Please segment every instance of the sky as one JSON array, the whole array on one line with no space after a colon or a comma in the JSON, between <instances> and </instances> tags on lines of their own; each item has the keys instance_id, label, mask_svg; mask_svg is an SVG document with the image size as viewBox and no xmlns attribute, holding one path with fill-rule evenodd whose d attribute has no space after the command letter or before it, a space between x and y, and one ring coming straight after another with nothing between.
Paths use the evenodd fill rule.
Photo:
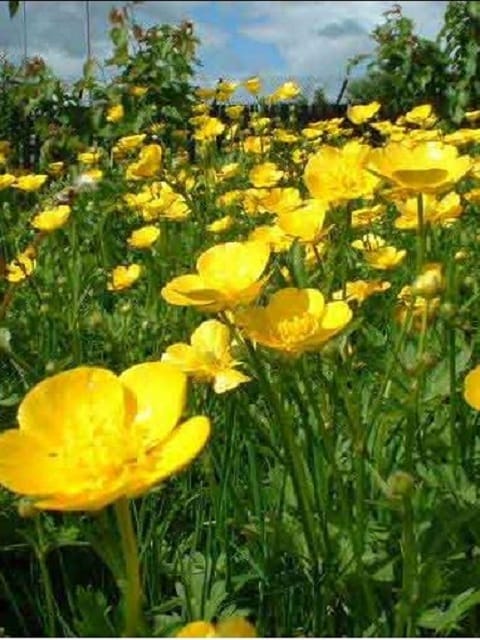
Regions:
<instances>
[{"instance_id":1,"label":"sky","mask_svg":"<svg viewBox=\"0 0 480 640\"><path fill-rule=\"evenodd\" d=\"M179 24L183 19L192 21L201 43L198 52L202 65L197 72L197 84L211 85L219 78L241 80L256 74L263 78L266 91L270 91L286 80L296 80L309 98L317 87L322 87L329 98L335 98L341 87L348 61L353 55L370 53L375 46L369 35L374 27L383 21L382 13L391 8L394 3L381 1L238 1L161 1L149 0L134 6L135 19L143 28L159 23ZM86 58L86 1L80 0L46 1L26 1L27 56L41 55L57 74L68 82L79 78ZM442 25L447 1L400 1L404 14L414 20L418 34L431 38L436 36ZM20 61L24 50L24 29L22 8L11 21L8 15L8 0L0 0L0 51L13 61ZM92 55L100 62L109 57L111 49L108 33L108 16L111 8L123 6L123 2L90 1Z\"/></svg>"}]
</instances>

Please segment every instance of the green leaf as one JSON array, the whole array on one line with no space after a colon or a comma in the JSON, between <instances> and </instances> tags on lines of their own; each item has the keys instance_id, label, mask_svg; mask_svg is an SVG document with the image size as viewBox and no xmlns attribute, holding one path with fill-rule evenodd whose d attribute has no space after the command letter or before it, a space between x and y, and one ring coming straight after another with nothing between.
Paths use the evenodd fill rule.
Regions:
<instances>
[{"instance_id":1,"label":"green leaf","mask_svg":"<svg viewBox=\"0 0 480 640\"><path fill-rule=\"evenodd\" d=\"M78 587L76 591L76 601L78 612L74 625L76 630L80 637L90 637L94 636L103 637L116 637L117 633L112 624L108 618L108 614L110 610L105 596L102 592Z\"/></svg>"},{"instance_id":2,"label":"green leaf","mask_svg":"<svg viewBox=\"0 0 480 640\"><path fill-rule=\"evenodd\" d=\"M433 629L438 632L445 633L449 633L458 628L460 621L470 609L480 604L480 590L469 589L453 599L448 608L444 611L437 608L425 611L421 616L418 624L424 628Z\"/></svg>"}]
</instances>

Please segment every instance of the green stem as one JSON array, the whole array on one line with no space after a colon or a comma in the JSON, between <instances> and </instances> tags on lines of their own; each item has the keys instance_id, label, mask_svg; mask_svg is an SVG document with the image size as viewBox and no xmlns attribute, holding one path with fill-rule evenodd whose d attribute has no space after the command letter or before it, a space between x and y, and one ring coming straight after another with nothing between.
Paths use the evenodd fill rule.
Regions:
<instances>
[{"instance_id":1,"label":"green stem","mask_svg":"<svg viewBox=\"0 0 480 640\"><path fill-rule=\"evenodd\" d=\"M46 633L47 637L56 637L55 612L55 601L49 572L46 560L47 548L44 541L43 530L39 515L35 517L35 526L37 534L38 543L35 547L35 552L39 565L44 590L46 617Z\"/></svg>"},{"instance_id":2,"label":"green stem","mask_svg":"<svg viewBox=\"0 0 480 640\"><path fill-rule=\"evenodd\" d=\"M402 552L403 561L402 584L402 591L401 600L398 607L398 613L395 625L394 635L397 637L405 636L410 637L414 636L415 630L415 618L414 607L417 594L417 573L418 569L416 543L414 524L414 516L413 509L410 497L404 497L403 502Z\"/></svg>"},{"instance_id":3,"label":"green stem","mask_svg":"<svg viewBox=\"0 0 480 640\"><path fill-rule=\"evenodd\" d=\"M457 464L459 457L459 449L462 449L457 432L456 426L457 416L457 400L456 377L456 343L455 328L451 321L447 318L446 323L446 336L449 370L449 415L450 437L453 458L454 464ZM450 304L455 305L455 261L451 259L448 267L447 278L447 300Z\"/></svg>"},{"instance_id":4,"label":"green stem","mask_svg":"<svg viewBox=\"0 0 480 640\"><path fill-rule=\"evenodd\" d=\"M137 540L134 531L129 501L127 498L120 498L114 505L124 558L125 570L124 596L125 602L125 625L123 637L130 637L139 635L140 629L143 625L142 616L142 593Z\"/></svg>"},{"instance_id":5,"label":"green stem","mask_svg":"<svg viewBox=\"0 0 480 640\"><path fill-rule=\"evenodd\" d=\"M287 416L281 402L269 380L265 367L254 348L249 342L245 341L252 362L258 375L259 381L274 413L280 430L280 434L299 507L306 540L314 571L314 575L317 574L319 557L315 522L313 517L314 509L314 502L309 490L310 486L305 470L304 464L293 433L294 426Z\"/></svg>"},{"instance_id":6,"label":"green stem","mask_svg":"<svg viewBox=\"0 0 480 640\"><path fill-rule=\"evenodd\" d=\"M417 276L421 272L424 264L425 256L425 246L426 230L424 216L424 211L423 194L419 193L417 196L417 224L418 228L417 241Z\"/></svg>"}]
</instances>

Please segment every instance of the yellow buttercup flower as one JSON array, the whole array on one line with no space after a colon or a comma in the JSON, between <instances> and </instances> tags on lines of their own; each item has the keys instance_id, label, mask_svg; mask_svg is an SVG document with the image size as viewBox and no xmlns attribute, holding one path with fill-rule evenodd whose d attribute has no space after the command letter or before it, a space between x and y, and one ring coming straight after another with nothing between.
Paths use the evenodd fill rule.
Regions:
<instances>
[{"instance_id":1,"label":"yellow buttercup flower","mask_svg":"<svg viewBox=\"0 0 480 640\"><path fill-rule=\"evenodd\" d=\"M146 249L152 246L160 236L160 229L152 225L147 225L133 231L127 240L128 245L133 248L140 249Z\"/></svg>"},{"instance_id":2,"label":"yellow buttercup flower","mask_svg":"<svg viewBox=\"0 0 480 640\"><path fill-rule=\"evenodd\" d=\"M194 134L194 139L201 141L209 141L213 140L218 136L222 134L225 129L225 125L219 119L214 117L202 116L202 120L200 128L198 128Z\"/></svg>"},{"instance_id":3,"label":"yellow buttercup flower","mask_svg":"<svg viewBox=\"0 0 480 640\"><path fill-rule=\"evenodd\" d=\"M284 129L277 129L273 131L273 136L276 141L281 142L287 144L292 144L296 143L299 139L298 135Z\"/></svg>"},{"instance_id":4,"label":"yellow buttercup flower","mask_svg":"<svg viewBox=\"0 0 480 640\"><path fill-rule=\"evenodd\" d=\"M122 151L126 152L135 149L142 144L146 137L146 134L135 134L137 135L125 136L119 139L116 146Z\"/></svg>"},{"instance_id":5,"label":"yellow buttercup flower","mask_svg":"<svg viewBox=\"0 0 480 640\"><path fill-rule=\"evenodd\" d=\"M402 120L411 124L422 126L427 126L431 125L435 123L436 119L435 115L433 113L433 109L432 105L428 104L423 104L425 105L420 105L414 108L405 114Z\"/></svg>"},{"instance_id":6,"label":"yellow buttercup flower","mask_svg":"<svg viewBox=\"0 0 480 640\"><path fill-rule=\"evenodd\" d=\"M379 102L375 101L365 105L349 105L347 109L347 116L350 121L354 124L358 125L362 124L366 122L375 116L379 110L381 106Z\"/></svg>"},{"instance_id":7,"label":"yellow buttercup flower","mask_svg":"<svg viewBox=\"0 0 480 640\"><path fill-rule=\"evenodd\" d=\"M28 247L26 250L16 256L16 258L9 263L6 268L6 280L12 283L17 283L23 281L32 274L36 266L36 262L35 258L36 254L34 247Z\"/></svg>"},{"instance_id":8,"label":"yellow buttercup flower","mask_svg":"<svg viewBox=\"0 0 480 640\"><path fill-rule=\"evenodd\" d=\"M423 205L423 218L425 224L449 224L463 213L460 196L456 192L450 192L439 200L435 196L428 194L423 195L422 199ZM394 223L396 228L404 230L416 230L418 226L418 207L417 198L413 197L403 201L395 201L396 206L400 213Z\"/></svg>"},{"instance_id":9,"label":"yellow buttercup flower","mask_svg":"<svg viewBox=\"0 0 480 640\"><path fill-rule=\"evenodd\" d=\"M447 144L451 144L459 146L480 142L480 129L472 129L462 128L464 129L459 129L451 133L447 134L443 137L443 141Z\"/></svg>"},{"instance_id":10,"label":"yellow buttercup flower","mask_svg":"<svg viewBox=\"0 0 480 640\"><path fill-rule=\"evenodd\" d=\"M78 178L78 183L82 185L93 185L97 182L101 180L103 176L103 171L100 169L90 169L82 174Z\"/></svg>"},{"instance_id":11,"label":"yellow buttercup flower","mask_svg":"<svg viewBox=\"0 0 480 640\"><path fill-rule=\"evenodd\" d=\"M245 153L260 154L266 153L270 150L271 142L270 138L266 136L247 136L243 142L243 149Z\"/></svg>"},{"instance_id":12,"label":"yellow buttercup flower","mask_svg":"<svg viewBox=\"0 0 480 640\"><path fill-rule=\"evenodd\" d=\"M15 183L16 179L15 175L10 174L6 173L0 175L0 190L2 190L11 186Z\"/></svg>"},{"instance_id":13,"label":"yellow buttercup flower","mask_svg":"<svg viewBox=\"0 0 480 640\"><path fill-rule=\"evenodd\" d=\"M254 167L249 173L249 179L255 188L266 188L275 186L283 176L284 172L278 169L277 165L272 162L266 162Z\"/></svg>"},{"instance_id":14,"label":"yellow buttercup flower","mask_svg":"<svg viewBox=\"0 0 480 640\"><path fill-rule=\"evenodd\" d=\"M345 288L345 292L342 290L335 291L332 295L333 300L345 300L348 302L356 301L358 304L362 304L366 299L375 294L387 291L391 286L391 282L377 280L373 281L357 280L355 281L347 282Z\"/></svg>"},{"instance_id":15,"label":"yellow buttercup flower","mask_svg":"<svg viewBox=\"0 0 480 640\"><path fill-rule=\"evenodd\" d=\"M466 120L470 123L473 123L479 120L480 120L480 109L478 110L474 110L465 112L464 116Z\"/></svg>"},{"instance_id":16,"label":"yellow buttercup flower","mask_svg":"<svg viewBox=\"0 0 480 640\"><path fill-rule=\"evenodd\" d=\"M223 217L214 221L206 226L207 231L214 233L220 233L226 231L230 229L234 223L234 219L231 215L227 215Z\"/></svg>"},{"instance_id":17,"label":"yellow buttercup flower","mask_svg":"<svg viewBox=\"0 0 480 640\"><path fill-rule=\"evenodd\" d=\"M232 105L227 107L226 107L225 111L227 116L231 119L233 120L237 120L241 118L243 116L245 108L243 105Z\"/></svg>"},{"instance_id":18,"label":"yellow buttercup flower","mask_svg":"<svg viewBox=\"0 0 480 640\"><path fill-rule=\"evenodd\" d=\"M129 93L135 97L143 97L148 91L148 87L142 86L134 86L130 88Z\"/></svg>"},{"instance_id":19,"label":"yellow buttercup flower","mask_svg":"<svg viewBox=\"0 0 480 640\"><path fill-rule=\"evenodd\" d=\"M125 114L123 104L118 104L110 107L107 111L106 120L112 123L116 123L122 120Z\"/></svg>"},{"instance_id":20,"label":"yellow buttercup flower","mask_svg":"<svg viewBox=\"0 0 480 640\"><path fill-rule=\"evenodd\" d=\"M127 167L126 178L136 180L144 178L152 177L159 173L161 168L163 152L161 146L157 144L150 144L143 147L136 162L132 163Z\"/></svg>"},{"instance_id":21,"label":"yellow buttercup flower","mask_svg":"<svg viewBox=\"0 0 480 640\"><path fill-rule=\"evenodd\" d=\"M195 306L201 310L213 312L234 308L240 305L249 304L258 297L268 277L262 277L270 256L270 250L267 244L260 242L230 242L214 246L201 254L196 263L197 273L176 277L165 285L161 292L162 297L170 304L185 306Z\"/></svg>"},{"instance_id":22,"label":"yellow buttercup flower","mask_svg":"<svg viewBox=\"0 0 480 640\"><path fill-rule=\"evenodd\" d=\"M217 173L217 176L223 179L228 179L238 174L240 170L240 164L237 162L232 162L222 166Z\"/></svg>"},{"instance_id":23,"label":"yellow buttercup flower","mask_svg":"<svg viewBox=\"0 0 480 640\"><path fill-rule=\"evenodd\" d=\"M469 372L465 378L464 383L464 397L466 401L470 406L478 411L480 408L480 365L477 365L474 369Z\"/></svg>"},{"instance_id":24,"label":"yellow buttercup flower","mask_svg":"<svg viewBox=\"0 0 480 640\"><path fill-rule=\"evenodd\" d=\"M398 250L393 246L386 246L385 240L379 236L372 234L367 234L360 240L356 240L351 243L352 247L363 252L363 256L367 263L374 268L381 270L388 270L394 268L403 261L406 255L406 250Z\"/></svg>"},{"instance_id":25,"label":"yellow buttercup flower","mask_svg":"<svg viewBox=\"0 0 480 640\"><path fill-rule=\"evenodd\" d=\"M259 200L261 212L273 213L279 215L286 212L294 210L302 205L302 199L299 190L293 187L276 187L264 191Z\"/></svg>"},{"instance_id":26,"label":"yellow buttercup flower","mask_svg":"<svg viewBox=\"0 0 480 640\"><path fill-rule=\"evenodd\" d=\"M251 77L244 81L243 85L248 92L252 95L257 95L261 90L261 86L262 86L260 78L256 76Z\"/></svg>"},{"instance_id":27,"label":"yellow buttercup flower","mask_svg":"<svg viewBox=\"0 0 480 640\"><path fill-rule=\"evenodd\" d=\"M232 637L256 637L256 631L255 627L242 617L231 617L223 620L215 624L201 620L192 622L184 626L176 635L176 637L223 637L227 638Z\"/></svg>"},{"instance_id":28,"label":"yellow buttercup flower","mask_svg":"<svg viewBox=\"0 0 480 640\"><path fill-rule=\"evenodd\" d=\"M283 101L287 101L292 99L296 97L300 94L301 90L297 83L291 81L287 81L280 86L269 96L268 101L273 103Z\"/></svg>"},{"instance_id":29,"label":"yellow buttercup flower","mask_svg":"<svg viewBox=\"0 0 480 640\"><path fill-rule=\"evenodd\" d=\"M37 191L44 184L48 177L47 175L41 174L29 174L22 176L18 177L13 185L13 187L23 191L30 192Z\"/></svg>"},{"instance_id":30,"label":"yellow buttercup flower","mask_svg":"<svg viewBox=\"0 0 480 640\"><path fill-rule=\"evenodd\" d=\"M264 242L268 244L272 252L277 253L288 251L293 242L293 238L289 237L276 223L272 225L262 225L252 230L248 237L248 240Z\"/></svg>"},{"instance_id":31,"label":"yellow buttercup flower","mask_svg":"<svg viewBox=\"0 0 480 640\"><path fill-rule=\"evenodd\" d=\"M100 161L103 152L99 149L96 150L93 150L81 152L77 154L77 159L79 163L86 165L90 165L95 164Z\"/></svg>"},{"instance_id":32,"label":"yellow buttercup flower","mask_svg":"<svg viewBox=\"0 0 480 640\"><path fill-rule=\"evenodd\" d=\"M141 267L137 264L132 264L128 266L121 265L116 267L111 274L111 280L107 286L108 290L115 291L125 290L134 284L141 274Z\"/></svg>"},{"instance_id":33,"label":"yellow buttercup flower","mask_svg":"<svg viewBox=\"0 0 480 640\"><path fill-rule=\"evenodd\" d=\"M185 373L200 381L212 381L215 393L223 393L233 389L241 384L250 380L250 378L235 368L239 363L232 356L232 339L230 330L227 326L216 320L209 320L202 323L192 334L190 344L178 343L169 346L160 359L177 367Z\"/></svg>"},{"instance_id":34,"label":"yellow buttercup flower","mask_svg":"<svg viewBox=\"0 0 480 640\"><path fill-rule=\"evenodd\" d=\"M332 337L340 332L350 322L352 315L350 307L343 301L326 303L323 294L315 289L285 288L274 293L266 307L252 307L235 314L235 321L247 337L253 341L291 356L298 356L305 352L319 350Z\"/></svg>"},{"instance_id":35,"label":"yellow buttercup flower","mask_svg":"<svg viewBox=\"0 0 480 640\"><path fill-rule=\"evenodd\" d=\"M11 429L0 434L0 483L12 491L33 498L36 508L67 511L98 510L122 497L135 497L187 466L199 453L208 439L211 424L206 416L196 416L178 425L184 409L186 398L186 376L176 368L164 363L150 362L131 367L118 376L104 368L84 366L57 374L42 381L27 393L18 410L19 429Z\"/></svg>"},{"instance_id":36,"label":"yellow buttercup flower","mask_svg":"<svg viewBox=\"0 0 480 640\"><path fill-rule=\"evenodd\" d=\"M327 209L327 205L319 200L312 199L305 202L302 206L291 211L284 212L279 215L277 221L280 228L288 235L304 243L317 244L324 234L323 229L324 222Z\"/></svg>"},{"instance_id":37,"label":"yellow buttercup flower","mask_svg":"<svg viewBox=\"0 0 480 640\"><path fill-rule=\"evenodd\" d=\"M262 198L266 196L268 192L266 189L249 188L241 192L240 193L241 200L243 208L246 214L251 216L255 216L261 213L264 213L265 211L264 207L262 207Z\"/></svg>"},{"instance_id":38,"label":"yellow buttercup flower","mask_svg":"<svg viewBox=\"0 0 480 640\"><path fill-rule=\"evenodd\" d=\"M386 210L385 205L379 204L373 205L353 210L351 220L352 228L358 228L371 225L372 223L380 220Z\"/></svg>"},{"instance_id":39,"label":"yellow buttercup flower","mask_svg":"<svg viewBox=\"0 0 480 640\"><path fill-rule=\"evenodd\" d=\"M413 143L392 142L380 149L371 150L369 160L369 168L376 173L384 177L398 186L413 193L438 193L449 189L459 181L471 168L472 161L469 156L459 156L456 146L448 145L439 142L431 141L417 144Z\"/></svg>"},{"instance_id":40,"label":"yellow buttercup flower","mask_svg":"<svg viewBox=\"0 0 480 640\"><path fill-rule=\"evenodd\" d=\"M480 203L480 187L477 187L477 188L469 190L469 191L463 194L464 199L471 204L479 205Z\"/></svg>"},{"instance_id":41,"label":"yellow buttercup flower","mask_svg":"<svg viewBox=\"0 0 480 640\"><path fill-rule=\"evenodd\" d=\"M217 84L216 91L217 99L221 101L226 101L230 99L230 98L236 90L240 83L236 82L223 80Z\"/></svg>"},{"instance_id":42,"label":"yellow buttercup flower","mask_svg":"<svg viewBox=\"0 0 480 640\"><path fill-rule=\"evenodd\" d=\"M371 150L369 146L360 143L356 141L351 141L341 148L323 145L317 153L310 157L305 169L304 181L312 197L317 198L325 202L336 204L359 198L372 197L379 183L379 179L366 169L367 159Z\"/></svg>"},{"instance_id":43,"label":"yellow buttercup flower","mask_svg":"<svg viewBox=\"0 0 480 640\"><path fill-rule=\"evenodd\" d=\"M70 216L71 210L70 206L66 205L61 205L40 211L31 221L33 227L41 231L47 232L55 230L64 226Z\"/></svg>"}]
</instances>

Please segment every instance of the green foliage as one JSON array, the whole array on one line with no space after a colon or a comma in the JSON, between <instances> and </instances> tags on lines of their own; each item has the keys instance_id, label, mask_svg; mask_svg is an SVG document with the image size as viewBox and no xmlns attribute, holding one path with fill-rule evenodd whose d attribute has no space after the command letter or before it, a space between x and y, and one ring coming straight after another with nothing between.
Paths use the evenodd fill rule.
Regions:
<instances>
[{"instance_id":1,"label":"green foliage","mask_svg":"<svg viewBox=\"0 0 480 640\"><path fill-rule=\"evenodd\" d=\"M354 102L366 102L377 100L383 105L384 114L388 117L394 117L421 103L431 102L437 109L442 107L442 101L448 85L448 79L445 75L448 60L447 55L436 42L417 36L414 31L414 22L403 14L400 5L396 5L385 13L385 22L374 29L371 36L376 44L375 52L370 56L360 56L350 62L350 70L366 59L370 59L365 77L350 82L348 90L350 99Z\"/></svg>"},{"instance_id":2,"label":"green foliage","mask_svg":"<svg viewBox=\"0 0 480 640\"><path fill-rule=\"evenodd\" d=\"M445 22L440 35L440 41L444 43L444 50L449 60L447 77L448 83L445 94L447 110L448 114L454 122L460 122L463 117L465 110L477 108L480 103L480 2L451 0L448 4L445 14Z\"/></svg>"}]
</instances>

